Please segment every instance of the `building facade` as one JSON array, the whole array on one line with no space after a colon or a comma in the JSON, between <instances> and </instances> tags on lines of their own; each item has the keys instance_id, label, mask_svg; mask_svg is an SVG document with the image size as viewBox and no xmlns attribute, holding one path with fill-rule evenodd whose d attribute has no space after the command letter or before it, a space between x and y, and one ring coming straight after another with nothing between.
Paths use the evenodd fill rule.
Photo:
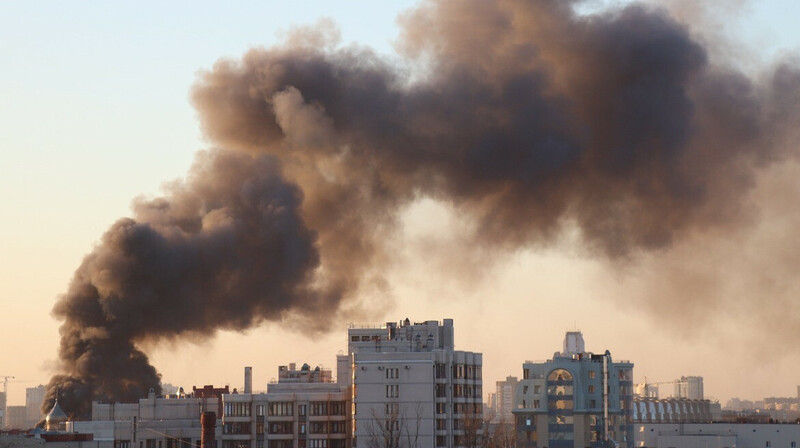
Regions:
<instances>
[{"instance_id":1,"label":"building facade","mask_svg":"<svg viewBox=\"0 0 800 448\"><path fill-rule=\"evenodd\" d=\"M699 376L682 376L681 378L675 381L673 397L678 398L683 398L691 400L703 400L704 396L703 377Z\"/></svg>"},{"instance_id":2,"label":"building facade","mask_svg":"<svg viewBox=\"0 0 800 448\"><path fill-rule=\"evenodd\" d=\"M800 442L800 425L794 424L763 424L729 423L688 424L672 423L645 423L635 425L635 439L636 447L649 448L744 448L796 448Z\"/></svg>"},{"instance_id":3,"label":"building facade","mask_svg":"<svg viewBox=\"0 0 800 448\"><path fill-rule=\"evenodd\" d=\"M514 407L513 402L514 392L519 381L517 377L509 376L504 380L496 382L495 408L494 406L495 414L491 420L495 422L512 422L514 417L512 412Z\"/></svg>"},{"instance_id":4,"label":"building facade","mask_svg":"<svg viewBox=\"0 0 800 448\"><path fill-rule=\"evenodd\" d=\"M26 388L26 412L27 426L32 428L40 421L44 418L44 416L41 411L41 406L45 396L45 385L40 385L32 388Z\"/></svg>"},{"instance_id":5,"label":"building facade","mask_svg":"<svg viewBox=\"0 0 800 448\"><path fill-rule=\"evenodd\" d=\"M223 402L221 448L349 448L349 423L350 393L348 388L332 381L331 371L318 367L312 370L306 363L299 371L292 365L279 367L278 383L269 383L266 394L227 394L222 397Z\"/></svg>"},{"instance_id":6,"label":"building facade","mask_svg":"<svg viewBox=\"0 0 800 448\"><path fill-rule=\"evenodd\" d=\"M568 332L564 345L566 351L554 354L553 359L541 362L529 361L523 364L523 378L517 386L514 397L514 409L518 447L574 448L614 446L633 447L633 389L632 374L633 364L627 361L614 362L609 351L599 355L583 351L583 337L575 332Z\"/></svg>"},{"instance_id":7,"label":"building facade","mask_svg":"<svg viewBox=\"0 0 800 448\"><path fill-rule=\"evenodd\" d=\"M412 323L406 319L398 323L390 322L382 326L351 326L348 330L348 354L337 357L342 369L348 368L350 375L340 376L340 381L348 380L352 391L352 409L353 447L449 447L474 446L481 433L483 412L482 395L482 354L455 350L453 319Z\"/></svg>"}]
</instances>

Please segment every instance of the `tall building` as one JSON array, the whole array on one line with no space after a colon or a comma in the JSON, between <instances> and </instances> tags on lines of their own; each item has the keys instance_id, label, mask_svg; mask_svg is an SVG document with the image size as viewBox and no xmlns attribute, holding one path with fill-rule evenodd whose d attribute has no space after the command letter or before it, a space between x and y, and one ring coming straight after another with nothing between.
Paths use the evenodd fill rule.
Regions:
<instances>
[{"instance_id":1,"label":"tall building","mask_svg":"<svg viewBox=\"0 0 800 448\"><path fill-rule=\"evenodd\" d=\"M684 398L692 400L704 400L703 377L699 376L682 376L680 379L675 381L674 388L674 392L673 396L677 398Z\"/></svg>"},{"instance_id":2,"label":"tall building","mask_svg":"<svg viewBox=\"0 0 800 448\"><path fill-rule=\"evenodd\" d=\"M41 412L41 407L45 394L45 386L41 385L31 388L26 388L26 412L27 426L33 427L45 417Z\"/></svg>"},{"instance_id":3,"label":"tall building","mask_svg":"<svg viewBox=\"0 0 800 448\"><path fill-rule=\"evenodd\" d=\"M514 391L519 381L517 377L509 376L504 380L496 382L496 399L495 414L493 421L513 422L513 403Z\"/></svg>"},{"instance_id":4,"label":"tall building","mask_svg":"<svg viewBox=\"0 0 800 448\"><path fill-rule=\"evenodd\" d=\"M393 446L446 447L473 446L480 434L482 425L482 354L455 350L453 319L412 323L406 319L398 323L390 322L382 326L351 326L348 330L348 354L337 357L339 365L349 369L349 375L339 378L351 384L353 409L352 419L353 447L358 448L385 445L387 440Z\"/></svg>"},{"instance_id":5,"label":"tall building","mask_svg":"<svg viewBox=\"0 0 800 448\"><path fill-rule=\"evenodd\" d=\"M564 344L565 352L554 354L553 359L543 362L527 362L523 364L523 378L517 386L514 398L514 413L516 418L517 444L521 447L579 448L590 447L597 448L616 445L630 448L634 447L633 428L633 391L632 374L633 364L627 361L614 362L609 351L601 355L583 351L583 336L578 332L568 332Z\"/></svg>"}]
</instances>

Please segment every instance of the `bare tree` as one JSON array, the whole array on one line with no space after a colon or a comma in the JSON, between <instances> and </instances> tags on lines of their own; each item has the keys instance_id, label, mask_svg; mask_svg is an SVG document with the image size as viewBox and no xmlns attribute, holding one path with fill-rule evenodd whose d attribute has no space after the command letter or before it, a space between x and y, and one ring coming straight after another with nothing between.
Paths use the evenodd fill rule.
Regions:
<instances>
[{"instance_id":1,"label":"bare tree","mask_svg":"<svg viewBox=\"0 0 800 448\"><path fill-rule=\"evenodd\" d=\"M516 447L516 429L513 421L508 421L505 417L501 417L500 420L495 423L489 423L490 419L487 419L484 431L484 439L483 448L512 448Z\"/></svg>"},{"instance_id":2,"label":"bare tree","mask_svg":"<svg viewBox=\"0 0 800 448\"><path fill-rule=\"evenodd\" d=\"M370 413L371 417L366 426L368 435L366 446L370 448L421 448L419 439L423 413L423 408L421 404L417 403L412 416L407 413L408 409L396 402L384 403L384 410L372 408Z\"/></svg>"},{"instance_id":3,"label":"bare tree","mask_svg":"<svg viewBox=\"0 0 800 448\"><path fill-rule=\"evenodd\" d=\"M461 445L468 448L478 448L482 446L482 442L485 426L482 414L482 404L465 403L461 405L462 416L460 428L463 434L461 441Z\"/></svg>"}]
</instances>

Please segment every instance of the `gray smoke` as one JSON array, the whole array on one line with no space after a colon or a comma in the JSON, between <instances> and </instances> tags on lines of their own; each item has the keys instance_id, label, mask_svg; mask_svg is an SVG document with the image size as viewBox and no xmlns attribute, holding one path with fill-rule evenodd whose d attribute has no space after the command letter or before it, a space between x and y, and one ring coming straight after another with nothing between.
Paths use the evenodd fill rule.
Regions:
<instances>
[{"instance_id":1,"label":"gray smoke","mask_svg":"<svg viewBox=\"0 0 800 448\"><path fill-rule=\"evenodd\" d=\"M577 226L589 250L607 259L624 259L637 252L664 249L694 230L737 228L748 216L739 199L752 188L756 170L790 156L785 143L800 117L800 71L793 65L780 66L768 79L758 82L731 68L710 64L708 51L665 11L638 5L586 17L573 14L574 1L487 1L428 1L401 17L403 30L400 47L407 62L418 67L413 77L365 48L320 46L326 34L299 31L283 45L250 51L240 60L222 60L201 75L191 94L205 134L218 148L200 154L187 182L173 186L162 199L136 202L134 218L118 221L79 268L67 294L56 304L55 315L64 320L60 355L64 373L52 379L46 407L57 394L75 398L64 408L84 416L90 399L134 400L158 385L158 375L136 343L199 336L224 328L239 329L296 315L325 328L328 317L368 284L381 284L380 267L391 258L383 243L390 237L402 208L422 196L449 203L477 223L474 244L499 252L548 242L567 226Z\"/></svg>"}]
</instances>

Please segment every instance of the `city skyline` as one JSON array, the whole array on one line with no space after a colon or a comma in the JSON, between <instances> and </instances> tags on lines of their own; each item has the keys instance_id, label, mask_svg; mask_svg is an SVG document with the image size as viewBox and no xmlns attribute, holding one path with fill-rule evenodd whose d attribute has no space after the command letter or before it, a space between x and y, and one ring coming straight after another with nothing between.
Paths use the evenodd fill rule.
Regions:
<instances>
[{"instance_id":1,"label":"city skyline","mask_svg":"<svg viewBox=\"0 0 800 448\"><path fill-rule=\"evenodd\" d=\"M277 366L296 361L333 367L335 352L345 348L344 330L348 323L454 318L460 343L484 354L484 383L519 375L526 359L546 359L559 349L564 330L577 328L585 334L589 351L601 353L608 348L616 358L635 362L634 379L668 380L687 375L704 376L707 395L720 399L793 395L800 356L791 349L792 324L797 322L796 281L791 279L796 253L788 242L797 220L794 203L800 195L794 174L800 169L793 157L757 170L753 184L737 207L752 207L751 223L734 229L693 230L666 248L633 254L629 260L609 262L579 242L578 230L569 226L547 245L533 244L497 254L462 249L469 241L469 225L449 203L426 198L413 203L403 212L395 259L386 264L386 285L358 298L364 307L353 306L325 333L303 334L302 322L268 323L239 331L220 331L195 341L180 337L145 341L140 346L167 382L185 387L212 383L237 385L242 366L254 365L256 390L273 376ZM56 297L65 293L74 271L116 218L130 215L130 201L139 196L154 197L163 183L186 175L196 151L216 145L203 136L197 116L187 97L201 70L210 70L219 58L239 59L250 47L277 45L293 26L315 26L320 17L329 17L337 24L344 47L354 41L400 61L389 43L399 34L394 18L416 2L394 3L391 9L350 1L340 11L321 2L301 11L257 7L252 4L222 11L207 3L186 11L177 5L157 16L110 6L53 6L45 12L20 4L3 4L2 56L13 64L0 78L3 91L0 169L6 206L3 217L0 337L5 342L0 349L0 374L17 377L9 386L9 405L24 401L24 388L46 383L56 369L59 322L50 315ZM800 37L790 31L790 2L743 3L740 10L714 19L676 4L672 6L715 51L710 58L735 62L755 78L765 75L774 61L800 49ZM744 29L724 45L718 42L738 24Z\"/></svg>"}]
</instances>

